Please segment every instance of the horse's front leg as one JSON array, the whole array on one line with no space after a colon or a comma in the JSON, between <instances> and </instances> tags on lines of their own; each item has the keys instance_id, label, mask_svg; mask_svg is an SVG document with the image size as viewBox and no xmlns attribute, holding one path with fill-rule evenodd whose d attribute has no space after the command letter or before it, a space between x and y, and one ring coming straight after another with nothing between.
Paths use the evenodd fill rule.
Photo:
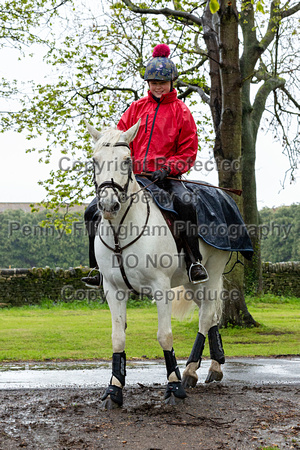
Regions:
<instances>
[{"instance_id":1,"label":"horse's front leg","mask_svg":"<svg viewBox=\"0 0 300 450\"><path fill-rule=\"evenodd\" d=\"M113 349L112 362L112 374L109 385L102 397L103 402L102 406L106 409L110 409L122 406L123 402L123 388L125 384L126 370L125 338L126 322L126 306L128 297L124 292L121 300L117 298L117 292L111 293L111 288L108 292L107 299L111 313L112 325L112 345Z\"/></svg>"},{"instance_id":2,"label":"horse's front leg","mask_svg":"<svg viewBox=\"0 0 300 450\"><path fill-rule=\"evenodd\" d=\"M166 293L166 298L157 301L158 319L158 331L157 335L158 341L163 350L167 372L167 376L168 384L165 393L165 397L166 403L175 404L176 400L179 401L187 397L186 393L182 385L180 371L178 367L173 346L173 340L171 324L171 310L172 304L168 299Z\"/></svg>"}]
</instances>

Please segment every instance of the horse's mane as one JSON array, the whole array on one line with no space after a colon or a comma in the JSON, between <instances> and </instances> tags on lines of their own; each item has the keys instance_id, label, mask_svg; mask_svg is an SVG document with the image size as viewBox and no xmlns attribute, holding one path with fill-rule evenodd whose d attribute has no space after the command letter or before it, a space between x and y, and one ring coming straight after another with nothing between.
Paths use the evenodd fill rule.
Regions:
<instances>
[{"instance_id":1,"label":"horse's mane","mask_svg":"<svg viewBox=\"0 0 300 450\"><path fill-rule=\"evenodd\" d=\"M108 128L103 131L101 131L101 136L99 140L97 142L95 146L94 155L106 144L111 144L112 146L118 142L121 134L122 134L122 131L121 131L116 128Z\"/></svg>"}]
</instances>

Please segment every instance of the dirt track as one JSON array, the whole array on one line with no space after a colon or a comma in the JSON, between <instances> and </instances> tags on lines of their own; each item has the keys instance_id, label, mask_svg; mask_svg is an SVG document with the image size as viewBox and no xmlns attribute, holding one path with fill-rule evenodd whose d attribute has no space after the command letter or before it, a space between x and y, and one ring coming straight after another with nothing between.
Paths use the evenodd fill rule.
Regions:
<instances>
[{"instance_id":1,"label":"dirt track","mask_svg":"<svg viewBox=\"0 0 300 450\"><path fill-rule=\"evenodd\" d=\"M139 450L178 449L256 449L274 445L281 449L300 449L300 384L284 385L238 385L221 383L208 385L198 384L196 388L188 390L188 397L182 405L166 406L163 401L164 387L160 385L148 387L142 386L125 388L124 408L111 411L102 411L100 397L103 389L77 389L4 390L0 391L0 449L6 450L22 448L33 449L131 449Z\"/></svg>"}]
</instances>

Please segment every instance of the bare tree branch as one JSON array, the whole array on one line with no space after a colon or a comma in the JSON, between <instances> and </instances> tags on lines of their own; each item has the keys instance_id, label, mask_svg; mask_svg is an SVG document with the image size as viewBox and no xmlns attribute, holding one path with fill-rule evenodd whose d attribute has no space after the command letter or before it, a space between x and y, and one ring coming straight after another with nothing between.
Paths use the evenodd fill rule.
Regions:
<instances>
[{"instance_id":1,"label":"bare tree branch","mask_svg":"<svg viewBox=\"0 0 300 450\"><path fill-rule=\"evenodd\" d=\"M253 123L252 127L254 135L257 134L261 118L265 108L266 101L270 93L280 87L283 87L286 81L282 78L278 77L271 77L265 81L258 91L255 97L255 100L253 104L252 117L253 115Z\"/></svg>"},{"instance_id":2,"label":"bare tree branch","mask_svg":"<svg viewBox=\"0 0 300 450\"><path fill-rule=\"evenodd\" d=\"M171 17L183 19L190 21L200 26L202 26L202 22L201 18L198 17L193 14L183 11L173 10L169 8L156 9L148 8L142 8L138 7L135 5L129 0L122 0L125 5L132 11L138 14L144 14L163 15L167 17Z\"/></svg>"},{"instance_id":3,"label":"bare tree branch","mask_svg":"<svg viewBox=\"0 0 300 450\"><path fill-rule=\"evenodd\" d=\"M140 97L135 89L131 88L125 88L114 86L116 87L108 86L102 86L101 88L97 90L92 90L94 91L90 94L87 94L85 95L78 92L78 96L79 94L80 96L88 101L89 101L88 98L95 95L95 94L99 94L105 91L111 91L130 92L134 94L135 101L136 99L137 101Z\"/></svg>"},{"instance_id":4,"label":"bare tree branch","mask_svg":"<svg viewBox=\"0 0 300 450\"><path fill-rule=\"evenodd\" d=\"M181 72L180 75L180 76L185 74L192 73L196 70L200 68L207 60L208 59L208 55L205 55L196 65L186 70Z\"/></svg>"},{"instance_id":5,"label":"bare tree branch","mask_svg":"<svg viewBox=\"0 0 300 450\"><path fill-rule=\"evenodd\" d=\"M293 15L300 10L300 2L299 2L291 8L287 10L282 12L281 16L283 17L281 18L285 18L290 16Z\"/></svg>"},{"instance_id":6,"label":"bare tree branch","mask_svg":"<svg viewBox=\"0 0 300 450\"><path fill-rule=\"evenodd\" d=\"M289 91L287 91L283 85L281 88L281 89L286 95L289 99L296 107L296 108L300 110L300 105L291 95Z\"/></svg>"},{"instance_id":7,"label":"bare tree branch","mask_svg":"<svg viewBox=\"0 0 300 450\"><path fill-rule=\"evenodd\" d=\"M195 92L199 94L201 98L205 103L209 104L210 98L209 100L209 96L206 95L203 89L198 86L191 85L187 83L177 80L177 85L180 87L186 87L188 88L186 92L185 93L180 95L180 98L186 98L191 92Z\"/></svg>"},{"instance_id":8,"label":"bare tree branch","mask_svg":"<svg viewBox=\"0 0 300 450\"><path fill-rule=\"evenodd\" d=\"M270 9L270 16L267 30L265 35L262 39L259 45L263 53L270 44L273 40L276 34L280 21L281 20L291 16L300 10L300 2L296 5L288 10L280 9L278 5L278 1L274 0L271 4Z\"/></svg>"}]
</instances>

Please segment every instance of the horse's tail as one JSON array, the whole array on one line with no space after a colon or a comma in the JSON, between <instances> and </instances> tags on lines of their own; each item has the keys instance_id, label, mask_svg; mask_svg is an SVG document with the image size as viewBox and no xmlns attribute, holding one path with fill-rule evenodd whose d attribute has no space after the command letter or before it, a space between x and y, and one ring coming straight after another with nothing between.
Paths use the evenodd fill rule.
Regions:
<instances>
[{"instance_id":1,"label":"horse's tail","mask_svg":"<svg viewBox=\"0 0 300 450\"><path fill-rule=\"evenodd\" d=\"M182 320L188 317L192 319L193 314L197 306L197 305L193 300L191 295L191 291L186 290L184 286L179 286L172 289L173 293L172 309L172 313L173 317ZM222 286L222 279L220 279L216 289L212 292L207 293L205 289L202 292L202 296L203 300L207 295L210 300L215 300L215 311L217 322L220 322L222 316L223 310L223 302L221 298Z\"/></svg>"},{"instance_id":2,"label":"horse's tail","mask_svg":"<svg viewBox=\"0 0 300 450\"><path fill-rule=\"evenodd\" d=\"M193 300L189 298L188 293L184 287L185 286L179 286L172 289L174 295L172 303L172 313L173 317L179 319L177 320L182 320L188 317L191 318L197 305Z\"/></svg>"}]
</instances>

